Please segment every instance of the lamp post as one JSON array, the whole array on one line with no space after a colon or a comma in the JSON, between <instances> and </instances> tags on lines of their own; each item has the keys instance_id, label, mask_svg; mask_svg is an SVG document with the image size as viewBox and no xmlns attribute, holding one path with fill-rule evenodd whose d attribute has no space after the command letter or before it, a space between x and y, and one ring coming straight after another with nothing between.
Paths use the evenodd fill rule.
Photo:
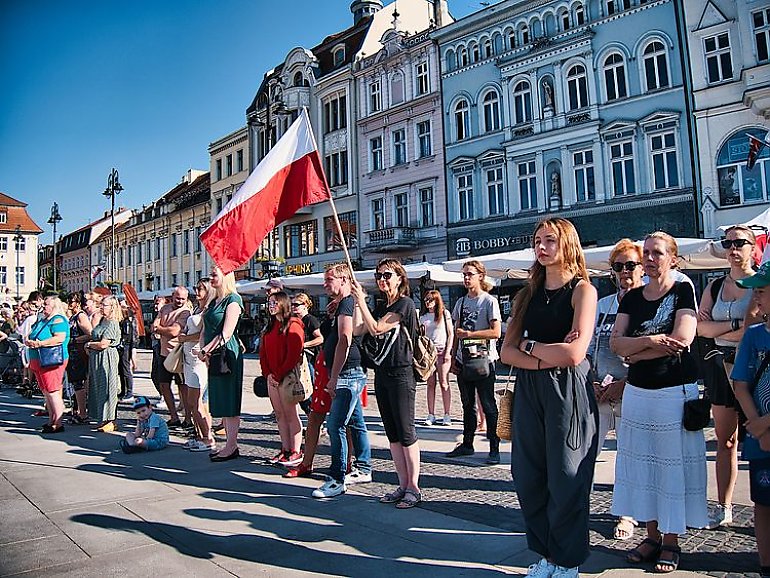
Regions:
<instances>
[{"instance_id":1,"label":"lamp post","mask_svg":"<svg viewBox=\"0 0 770 578\"><path fill-rule=\"evenodd\" d=\"M54 201L51 211L51 215L47 222L53 226L53 289L55 293L57 290L57 260L56 237L56 233L57 223L62 220L61 216L58 209L58 204Z\"/></svg>"},{"instance_id":2,"label":"lamp post","mask_svg":"<svg viewBox=\"0 0 770 578\"><path fill-rule=\"evenodd\" d=\"M113 168L108 178L108 184L103 194L105 196L111 198L111 235L110 258L110 267L109 274L112 281L115 277L115 224L114 220L115 200L115 195L124 190L119 181L118 171L114 168Z\"/></svg>"},{"instance_id":3,"label":"lamp post","mask_svg":"<svg viewBox=\"0 0 770 578\"><path fill-rule=\"evenodd\" d=\"M20 266L19 257L21 242L23 242L25 238L21 233L21 226L17 225L15 229L16 235L12 238L15 243L16 257L16 269L15 273L16 279L16 298L17 304L20 300L20 277L19 272Z\"/></svg>"}]
</instances>

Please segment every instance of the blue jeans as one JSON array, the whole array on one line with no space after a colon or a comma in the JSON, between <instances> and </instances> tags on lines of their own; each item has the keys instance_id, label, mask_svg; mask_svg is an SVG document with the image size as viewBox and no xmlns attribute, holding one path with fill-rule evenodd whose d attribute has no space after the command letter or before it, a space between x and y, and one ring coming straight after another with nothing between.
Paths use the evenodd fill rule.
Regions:
<instances>
[{"instance_id":1,"label":"blue jeans","mask_svg":"<svg viewBox=\"0 0 770 578\"><path fill-rule=\"evenodd\" d=\"M327 427L331 449L331 461L330 476L339 482L343 482L346 473L348 449L346 427L350 428L355 456L355 467L361 471L367 473L371 471L371 451L369 442L368 433L364 419L360 396L366 384L366 375L362 369L354 369L343 372L337 380L336 391L327 420Z\"/></svg>"}]
</instances>

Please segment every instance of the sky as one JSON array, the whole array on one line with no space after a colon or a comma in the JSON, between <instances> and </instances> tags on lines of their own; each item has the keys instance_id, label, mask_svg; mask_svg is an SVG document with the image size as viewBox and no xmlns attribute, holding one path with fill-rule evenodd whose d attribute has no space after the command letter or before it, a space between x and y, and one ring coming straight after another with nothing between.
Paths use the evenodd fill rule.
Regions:
<instances>
[{"instance_id":1,"label":"sky","mask_svg":"<svg viewBox=\"0 0 770 578\"><path fill-rule=\"evenodd\" d=\"M30 215L45 232L39 237L40 244L52 242L52 227L46 222L56 201L63 220L57 225L57 236L77 229L109 212L109 198L102 196L111 168L117 168L124 191L116 197L116 207L141 208L174 187L189 168L209 170L208 144L245 125L245 111L251 102L265 72L281 62L294 46L312 47L328 35L353 25L349 0L18 0L0 0L0 192L27 203ZM449 0L450 11L457 19L482 7L478 0Z\"/></svg>"}]
</instances>

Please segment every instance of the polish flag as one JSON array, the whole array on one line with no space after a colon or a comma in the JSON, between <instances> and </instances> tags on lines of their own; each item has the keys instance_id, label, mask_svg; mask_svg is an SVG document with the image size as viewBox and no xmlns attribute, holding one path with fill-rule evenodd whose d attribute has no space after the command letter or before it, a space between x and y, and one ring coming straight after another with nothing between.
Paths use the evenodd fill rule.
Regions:
<instances>
[{"instance_id":1,"label":"polish flag","mask_svg":"<svg viewBox=\"0 0 770 578\"><path fill-rule=\"evenodd\" d=\"M277 225L290 218L301 208L330 198L330 191L326 181L307 111L304 107L298 118L265 157L201 236L201 241L214 261L224 273L229 273L247 262L255 253L268 233Z\"/></svg>"}]
</instances>

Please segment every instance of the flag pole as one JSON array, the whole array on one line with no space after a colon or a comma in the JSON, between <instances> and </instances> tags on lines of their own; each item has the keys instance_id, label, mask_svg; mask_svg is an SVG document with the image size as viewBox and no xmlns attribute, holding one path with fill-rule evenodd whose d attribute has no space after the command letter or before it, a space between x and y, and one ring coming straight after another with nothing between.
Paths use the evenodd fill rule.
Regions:
<instances>
[{"instance_id":1,"label":"flag pole","mask_svg":"<svg viewBox=\"0 0 770 578\"><path fill-rule=\"evenodd\" d=\"M340 240L347 264L350 270L352 279L355 280L355 276L352 262L344 235L342 230L341 225L331 189L329 186L326 174L322 165L321 167L321 174L323 175L324 183L329 193L329 200L335 225L340 237ZM314 133L312 130L312 124L310 123L308 117L308 124L311 128L310 133L314 146L315 150L318 150L317 144ZM303 113L309 116L307 108L303 106Z\"/></svg>"}]
</instances>

